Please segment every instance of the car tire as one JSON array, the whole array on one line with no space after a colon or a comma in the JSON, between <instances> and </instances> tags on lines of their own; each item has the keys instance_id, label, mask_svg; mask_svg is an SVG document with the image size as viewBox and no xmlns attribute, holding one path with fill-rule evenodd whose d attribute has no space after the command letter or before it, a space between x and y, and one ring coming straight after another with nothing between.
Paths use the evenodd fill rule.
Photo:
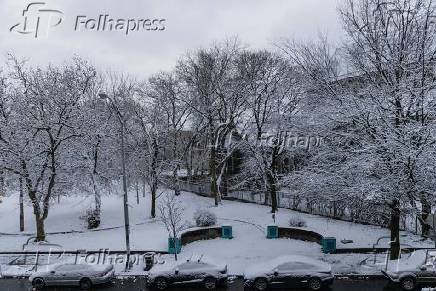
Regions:
<instances>
[{"instance_id":1,"label":"car tire","mask_svg":"<svg viewBox=\"0 0 436 291\"><path fill-rule=\"evenodd\" d=\"M91 289L92 285L92 283L90 279L88 278L82 278L80 281L79 285L81 290L87 290Z\"/></svg>"},{"instance_id":2,"label":"car tire","mask_svg":"<svg viewBox=\"0 0 436 291\"><path fill-rule=\"evenodd\" d=\"M36 290L40 290L40 289L44 288L45 284L45 281L41 278L38 277L38 278L33 279L32 284L32 285Z\"/></svg>"},{"instance_id":3,"label":"car tire","mask_svg":"<svg viewBox=\"0 0 436 291\"><path fill-rule=\"evenodd\" d=\"M310 280L309 278L308 285L309 289L315 291L321 290L323 286L322 285L322 281L318 278L311 278Z\"/></svg>"},{"instance_id":4,"label":"car tire","mask_svg":"<svg viewBox=\"0 0 436 291\"><path fill-rule=\"evenodd\" d=\"M204 284L205 289L209 290L213 290L216 289L217 285L217 280L215 278L211 277L206 277L204 280L203 284Z\"/></svg>"},{"instance_id":5,"label":"car tire","mask_svg":"<svg viewBox=\"0 0 436 291\"><path fill-rule=\"evenodd\" d=\"M258 278L254 281L254 285L253 286L255 290L259 291L263 291L268 289L268 283L267 279L263 278Z\"/></svg>"},{"instance_id":6,"label":"car tire","mask_svg":"<svg viewBox=\"0 0 436 291\"><path fill-rule=\"evenodd\" d=\"M400 281L401 288L404 290L409 291L416 290L416 283L414 278L410 277L406 277Z\"/></svg>"},{"instance_id":7,"label":"car tire","mask_svg":"<svg viewBox=\"0 0 436 291\"><path fill-rule=\"evenodd\" d=\"M167 280L163 277L159 277L155 279L155 284L154 284L157 289L160 290L164 290L168 288L168 284Z\"/></svg>"}]
</instances>

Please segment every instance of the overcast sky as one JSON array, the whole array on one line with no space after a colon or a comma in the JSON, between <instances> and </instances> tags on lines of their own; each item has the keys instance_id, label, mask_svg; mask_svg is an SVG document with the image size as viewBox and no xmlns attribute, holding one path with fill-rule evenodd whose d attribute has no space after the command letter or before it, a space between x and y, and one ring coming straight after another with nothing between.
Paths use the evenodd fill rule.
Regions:
<instances>
[{"instance_id":1,"label":"overcast sky","mask_svg":"<svg viewBox=\"0 0 436 291\"><path fill-rule=\"evenodd\" d=\"M254 48L271 48L271 43L281 38L314 39L319 32L327 33L332 40L337 41L341 38L341 28L336 12L338 0L130 0L126 1L112 0L47 0L43 9L54 9L62 12L62 21L58 26L49 28L47 35L42 24L39 30L40 35L37 39L31 34L16 33L23 25L23 11L31 1L9 0L0 0L0 61L4 62L7 53L11 52L20 57L28 57L33 64L60 63L76 54L88 59L100 68L128 72L139 77L145 77L160 70L171 69L179 56L188 51L228 37L238 36L243 43ZM131 32L127 35L121 31L91 31L83 29L83 25L79 26L80 30L74 31L77 15L85 16L81 19L98 19L100 14L107 14L114 19L164 19L165 31L147 31L143 30ZM47 20L52 25L57 24L57 13ZM34 13L28 17L30 24L37 18ZM21 24L11 33L10 28L16 24ZM43 22L47 13L40 17Z\"/></svg>"}]
</instances>

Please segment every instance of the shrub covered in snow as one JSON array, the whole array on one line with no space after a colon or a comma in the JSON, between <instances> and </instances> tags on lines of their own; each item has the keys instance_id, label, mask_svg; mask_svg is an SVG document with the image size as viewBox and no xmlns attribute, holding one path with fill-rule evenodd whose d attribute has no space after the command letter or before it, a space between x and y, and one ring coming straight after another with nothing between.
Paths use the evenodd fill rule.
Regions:
<instances>
[{"instance_id":1,"label":"shrub covered in snow","mask_svg":"<svg viewBox=\"0 0 436 291\"><path fill-rule=\"evenodd\" d=\"M217 219L216 215L212 212L208 210L204 209L198 209L194 214L194 219L197 226L200 227L212 226L216 224L217 220Z\"/></svg>"},{"instance_id":2,"label":"shrub covered in snow","mask_svg":"<svg viewBox=\"0 0 436 291\"><path fill-rule=\"evenodd\" d=\"M306 221L302 218L299 216L291 216L289 221L289 225L292 227L306 227L307 225Z\"/></svg>"},{"instance_id":3,"label":"shrub covered in snow","mask_svg":"<svg viewBox=\"0 0 436 291\"><path fill-rule=\"evenodd\" d=\"M88 230L89 229L94 229L99 227L100 223L100 217L95 209L89 209L85 212L87 213L79 218L83 220L86 222Z\"/></svg>"}]
</instances>

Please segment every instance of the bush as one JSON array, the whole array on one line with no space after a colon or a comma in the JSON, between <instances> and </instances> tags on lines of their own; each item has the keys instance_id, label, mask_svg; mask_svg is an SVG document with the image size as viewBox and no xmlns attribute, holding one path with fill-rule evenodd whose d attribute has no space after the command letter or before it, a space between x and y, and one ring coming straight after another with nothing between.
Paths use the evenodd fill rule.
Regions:
<instances>
[{"instance_id":1,"label":"bush","mask_svg":"<svg viewBox=\"0 0 436 291\"><path fill-rule=\"evenodd\" d=\"M292 227L305 227L307 226L306 221L302 218L298 216L291 216L290 220L289 221L289 225Z\"/></svg>"},{"instance_id":2,"label":"bush","mask_svg":"<svg viewBox=\"0 0 436 291\"><path fill-rule=\"evenodd\" d=\"M212 226L216 224L217 220L217 219L216 215L212 212L208 210L202 209L198 209L194 214L194 219L197 226L200 227Z\"/></svg>"},{"instance_id":3,"label":"bush","mask_svg":"<svg viewBox=\"0 0 436 291\"><path fill-rule=\"evenodd\" d=\"M90 229L94 229L99 227L100 223L100 218L97 212L93 209L89 209L86 213L85 218L87 222L87 228Z\"/></svg>"}]
</instances>

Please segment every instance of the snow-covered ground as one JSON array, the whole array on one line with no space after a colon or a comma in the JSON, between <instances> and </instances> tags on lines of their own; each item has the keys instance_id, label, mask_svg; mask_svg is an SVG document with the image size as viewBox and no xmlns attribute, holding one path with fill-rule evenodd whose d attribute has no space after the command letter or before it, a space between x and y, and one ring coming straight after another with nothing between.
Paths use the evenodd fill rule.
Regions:
<instances>
[{"instance_id":1,"label":"snow-covered ground","mask_svg":"<svg viewBox=\"0 0 436 291\"><path fill-rule=\"evenodd\" d=\"M207 208L217 215L219 224L232 225L234 238L230 240L222 239L194 242L182 248L182 255L188 255L192 253L205 254L222 259L228 263L230 274L239 274L249 265L260 263L284 254L299 254L322 259L336 264L339 269L345 269L356 265L370 255L322 255L319 244L287 239L266 240L266 226L273 223L268 207L260 205L228 201L223 201L222 205L214 208L212 199L198 196L194 194L183 192L180 198L185 207L185 218L188 223L193 223L192 215L199 208ZM103 249L116 250L123 250L125 246L123 223L123 211L122 196L103 196L102 203L102 223L99 231L88 231L83 221L79 217L83 215L92 201L92 197L71 196L62 198L60 204L54 203L51 207L46 226L46 233L76 231L68 234L47 234L47 240L51 243L59 244L66 250L74 251L78 249L95 250ZM317 216L299 213L281 208L276 217L276 223L280 226L287 226L290 216L298 216L307 222L307 228L326 236L336 237L338 241L338 248L371 247L379 237L389 235L389 230L382 228L339 221ZM140 205L136 204L136 195L130 192L131 249L136 250L166 250L168 234L163 224L157 219L150 219L150 196L140 197ZM4 234L19 234L18 197L13 195L4 199L0 206L0 251L20 251L29 236ZM422 241L418 236L403 232L402 243L414 246L432 247L432 241ZM27 204L25 210L25 233L32 234L35 230L31 207ZM340 241L345 239L355 242L344 246ZM387 246L387 240L382 240L380 247ZM118 228L105 230L114 227Z\"/></svg>"}]
</instances>

